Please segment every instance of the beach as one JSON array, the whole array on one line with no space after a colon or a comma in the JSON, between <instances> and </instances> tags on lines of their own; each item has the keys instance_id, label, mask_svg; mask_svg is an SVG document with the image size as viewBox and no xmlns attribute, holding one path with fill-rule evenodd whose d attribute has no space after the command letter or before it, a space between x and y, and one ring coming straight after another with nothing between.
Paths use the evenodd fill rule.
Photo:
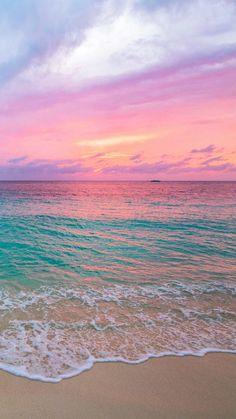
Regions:
<instances>
[{"instance_id":1,"label":"beach","mask_svg":"<svg viewBox=\"0 0 236 419\"><path fill-rule=\"evenodd\" d=\"M8 419L69 419L155 419L233 419L236 415L236 355L214 353L201 357L186 356L182 357L164 357L150 360L138 365L131 365L120 363L98 363L90 370L70 379L66 379L56 384L40 382L14 376L2 371L0 375L0 406L1 418Z\"/></svg>"}]
</instances>

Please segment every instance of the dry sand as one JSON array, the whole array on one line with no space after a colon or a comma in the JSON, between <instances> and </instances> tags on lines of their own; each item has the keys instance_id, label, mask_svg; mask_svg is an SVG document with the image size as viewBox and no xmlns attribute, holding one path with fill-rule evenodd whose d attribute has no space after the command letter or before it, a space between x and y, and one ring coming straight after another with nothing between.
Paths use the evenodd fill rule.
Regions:
<instances>
[{"instance_id":1,"label":"dry sand","mask_svg":"<svg viewBox=\"0 0 236 419\"><path fill-rule=\"evenodd\" d=\"M0 419L127 419L212 419L236 419L236 355L230 354L210 354L202 358L192 357L167 357L151 360L141 365L131 365L115 363L97 364L91 370L73 378L65 380L58 384L48 384L25 379L2 372L0 374Z\"/></svg>"}]
</instances>

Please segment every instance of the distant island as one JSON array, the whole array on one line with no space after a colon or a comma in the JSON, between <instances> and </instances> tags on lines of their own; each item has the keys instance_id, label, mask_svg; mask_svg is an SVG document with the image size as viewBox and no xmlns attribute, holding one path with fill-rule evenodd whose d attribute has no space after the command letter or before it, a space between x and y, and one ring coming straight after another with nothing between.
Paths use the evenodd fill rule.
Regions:
<instances>
[{"instance_id":1,"label":"distant island","mask_svg":"<svg viewBox=\"0 0 236 419\"><path fill-rule=\"evenodd\" d=\"M156 183L160 182L160 180L150 180L150 182Z\"/></svg>"}]
</instances>

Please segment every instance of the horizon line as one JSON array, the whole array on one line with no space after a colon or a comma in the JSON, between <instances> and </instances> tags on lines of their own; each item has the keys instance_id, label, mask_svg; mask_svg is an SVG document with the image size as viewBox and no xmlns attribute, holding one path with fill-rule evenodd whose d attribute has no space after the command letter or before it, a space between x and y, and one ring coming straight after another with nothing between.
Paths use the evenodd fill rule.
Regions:
<instances>
[{"instance_id":1,"label":"horizon line","mask_svg":"<svg viewBox=\"0 0 236 419\"><path fill-rule=\"evenodd\" d=\"M64 179L66 180L60 179L0 179L0 182L54 182L148 182L152 183L154 179L100 179L98 180L94 179L74 179L76 180L70 179ZM194 180L188 179L190 180L178 180L174 179L168 180L162 179L164 180L158 179L157 183L170 182L236 182L236 180L232 179L219 180L215 179L211 180L204 179Z\"/></svg>"}]
</instances>

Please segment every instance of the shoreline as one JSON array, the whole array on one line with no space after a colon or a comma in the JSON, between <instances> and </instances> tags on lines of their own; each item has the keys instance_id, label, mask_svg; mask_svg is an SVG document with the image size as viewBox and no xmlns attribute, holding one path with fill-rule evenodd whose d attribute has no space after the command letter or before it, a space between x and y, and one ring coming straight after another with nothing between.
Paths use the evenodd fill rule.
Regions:
<instances>
[{"instance_id":1,"label":"shoreline","mask_svg":"<svg viewBox=\"0 0 236 419\"><path fill-rule=\"evenodd\" d=\"M100 362L95 364L92 369L74 377L62 380L58 383L47 383L16 376L3 371L0 372L0 409L3 419L14 419L18 418L27 419L57 419L119 419L123 418L130 419L175 419L233 419L236 415L236 356L232 353L208 353L204 356L165 356L158 358L153 358L137 365L118 362Z\"/></svg>"},{"instance_id":2,"label":"shoreline","mask_svg":"<svg viewBox=\"0 0 236 419\"><path fill-rule=\"evenodd\" d=\"M207 355L212 354L229 354L233 355L236 354L236 350L227 349L209 348L204 349L200 350L195 353L188 351L181 351L177 353L168 352L164 352L157 355L153 355L151 354L139 360L130 361L123 358L119 358L97 359L89 358L86 365L83 367L79 368L73 372L61 375L57 378L53 378L45 377L38 375L27 375L20 371L18 371L13 367L5 367L5 364L0 362L0 373L2 372L7 373L11 375L32 381L36 381L49 384L58 384L65 380L66 380L80 376L80 375L93 369L96 364L116 364L135 365L139 365L147 362L151 360L159 359L169 357L176 358L189 357L194 357L201 358Z\"/></svg>"}]
</instances>

